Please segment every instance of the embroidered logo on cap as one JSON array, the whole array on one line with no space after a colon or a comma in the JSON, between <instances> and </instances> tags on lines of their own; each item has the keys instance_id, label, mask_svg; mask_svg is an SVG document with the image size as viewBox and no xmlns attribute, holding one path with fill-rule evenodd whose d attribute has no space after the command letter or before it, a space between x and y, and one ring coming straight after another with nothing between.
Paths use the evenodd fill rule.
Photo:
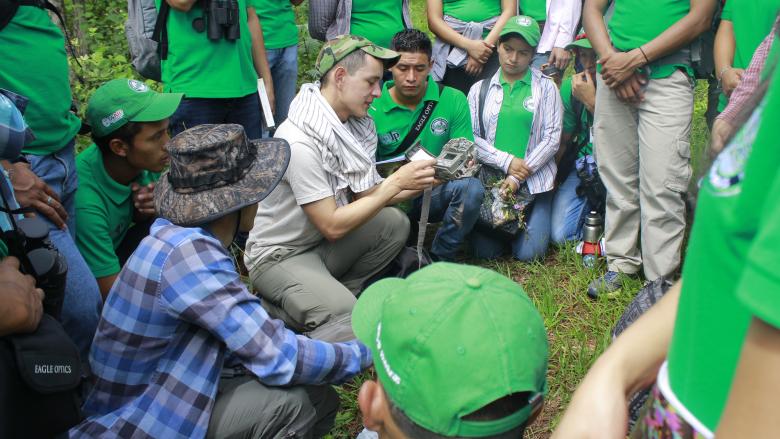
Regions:
<instances>
[{"instance_id":1,"label":"embroidered logo on cap","mask_svg":"<svg viewBox=\"0 0 780 439\"><path fill-rule=\"evenodd\" d=\"M516 18L516 22L518 25L526 27L531 25L531 20L530 18L525 16L521 16Z\"/></svg>"},{"instance_id":2,"label":"embroidered logo on cap","mask_svg":"<svg viewBox=\"0 0 780 439\"><path fill-rule=\"evenodd\" d=\"M137 92L145 92L149 91L149 89L147 85L139 81L131 79L132 80L128 80L128 84L130 88Z\"/></svg>"},{"instance_id":3,"label":"embroidered logo on cap","mask_svg":"<svg viewBox=\"0 0 780 439\"><path fill-rule=\"evenodd\" d=\"M124 115L124 113L122 109L117 110L117 111L106 117L101 120L102 125L107 128L122 119Z\"/></svg>"}]
</instances>

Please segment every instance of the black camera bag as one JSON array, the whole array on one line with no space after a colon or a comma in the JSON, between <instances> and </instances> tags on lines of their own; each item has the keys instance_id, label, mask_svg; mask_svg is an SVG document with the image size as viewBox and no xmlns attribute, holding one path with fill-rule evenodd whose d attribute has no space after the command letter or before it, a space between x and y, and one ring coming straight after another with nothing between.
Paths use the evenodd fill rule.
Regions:
<instances>
[{"instance_id":1,"label":"black camera bag","mask_svg":"<svg viewBox=\"0 0 780 439\"><path fill-rule=\"evenodd\" d=\"M32 333L8 335L0 338L0 390L0 437L50 438L78 424L81 420L79 389L82 373L78 349L68 336L59 322L51 316L44 313L37 329Z\"/></svg>"}]
</instances>

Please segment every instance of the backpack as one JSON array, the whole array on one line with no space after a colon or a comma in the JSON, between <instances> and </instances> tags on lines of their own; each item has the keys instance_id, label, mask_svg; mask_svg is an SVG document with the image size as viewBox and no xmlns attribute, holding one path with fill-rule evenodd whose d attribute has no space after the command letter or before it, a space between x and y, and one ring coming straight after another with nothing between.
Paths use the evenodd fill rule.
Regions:
<instances>
[{"instance_id":1,"label":"backpack","mask_svg":"<svg viewBox=\"0 0 780 439\"><path fill-rule=\"evenodd\" d=\"M136 71L145 78L157 81L161 81L161 60L167 59L168 42L166 25L170 7L166 1L162 0L159 13L153 0L128 0L128 17L124 27L132 64Z\"/></svg>"}]
</instances>

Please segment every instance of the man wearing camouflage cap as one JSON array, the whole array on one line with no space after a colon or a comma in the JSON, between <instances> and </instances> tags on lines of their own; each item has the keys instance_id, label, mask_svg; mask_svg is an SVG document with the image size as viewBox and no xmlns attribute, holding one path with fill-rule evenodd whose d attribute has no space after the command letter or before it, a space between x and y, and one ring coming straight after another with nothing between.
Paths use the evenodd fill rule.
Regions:
<instances>
[{"instance_id":1,"label":"man wearing camouflage cap","mask_svg":"<svg viewBox=\"0 0 780 439\"><path fill-rule=\"evenodd\" d=\"M377 140L374 121L366 114L373 100L380 95L383 70L396 62L400 56L394 51L379 47L362 37L346 35L325 44L316 62L319 79L318 83L304 84L291 104L288 118L278 129L275 135L289 142L291 151L290 165L276 189L260 205L247 243L245 259L253 286L265 300L264 305L271 315L280 318L297 331L328 340L352 338L349 316L357 295L366 280L386 266L400 251L408 236L409 222L402 212L386 205L412 196L433 183L433 159L407 164L383 181L374 167Z\"/></svg>"},{"instance_id":2,"label":"man wearing camouflage cap","mask_svg":"<svg viewBox=\"0 0 780 439\"><path fill-rule=\"evenodd\" d=\"M106 301L90 355L95 384L82 409L89 418L70 432L72 437L144 437L169 438L237 437L256 438L281 437L321 437L332 428L339 399L332 387L314 385L344 382L370 364L372 357L365 346L355 341L333 344L309 339L289 331L281 321L270 319L257 297L250 294L235 268L233 259L227 248L239 232L250 230L258 202L274 189L287 166L291 154L286 142L276 139L249 141L240 125L201 125L182 132L169 142L170 169L160 177L153 196L159 218L123 268Z\"/></svg>"}]
</instances>

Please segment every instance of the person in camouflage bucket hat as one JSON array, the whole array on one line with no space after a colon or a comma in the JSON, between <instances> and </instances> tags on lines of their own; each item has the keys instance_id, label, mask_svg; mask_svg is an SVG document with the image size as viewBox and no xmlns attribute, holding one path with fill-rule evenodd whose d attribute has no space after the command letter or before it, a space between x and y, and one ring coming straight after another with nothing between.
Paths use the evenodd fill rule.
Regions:
<instances>
[{"instance_id":1,"label":"person in camouflage bucket hat","mask_svg":"<svg viewBox=\"0 0 780 439\"><path fill-rule=\"evenodd\" d=\"M281 321L270 318L257 296L249 292L237 270L229 247L238 232L251 229L258 203L276 186L288 166L291 150L284 139L248 141L241 125L201 125L179 133L169 144L171 170L162 175L155 193L160 216L124 266L106 299L90 358L95 385L84 406L91 416L70 432L73 436L95 437L119 430L130 436L199 438L210 437L323 437L333 426L340 401L334 389L326 384L344 382L372 364L368 347L353 339L340 343L328 343L292 333Z\"/></svg>"},{"instance_id":2,"label":"person in camouflage bucket hat","mask_svg":"<svg viewBox=\"0 0 780 439\"><path fill-rule=\"evenodd\" d=\"M168 149L171 160L170 170L162 175L155 191L156 209L160 216L178 225L189 226L206 223L247 206L257 203L268 195L278 183L287 167L290 156L289 146L283 139L248 140L242 127L234 124L212 125L195 126L179 134L170 141Z\"/></svg>"},{"instance_id":3,"label":"person in camouflage bucket hat","mask_svg":"<svg viewBox=\"0 0 780 439\"><path fill-rule=\"evenodd\" d=\"M390 68L400 59L400 54L392 50L378 46L373 43L369 40L363 37L352 35L342 35L326 43L319 52L315 65L319 80L326 75L330 69L347 56L357 50L361 50L370 55L378 59L382 60L385 70Z\"/></svg>"}]
</instances>

